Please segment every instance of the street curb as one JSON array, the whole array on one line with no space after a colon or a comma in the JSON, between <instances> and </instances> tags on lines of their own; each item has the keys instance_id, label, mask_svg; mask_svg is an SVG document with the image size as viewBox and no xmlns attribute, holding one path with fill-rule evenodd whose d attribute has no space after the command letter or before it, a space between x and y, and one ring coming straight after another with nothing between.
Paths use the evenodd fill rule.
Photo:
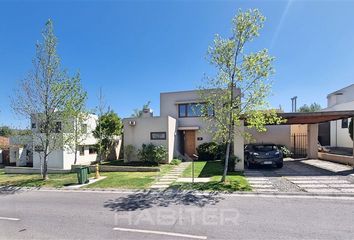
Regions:
<instances>
[{"instance_id":1,"label":"street curb","mask_svg":"<svg viewBox=\"0 0 354 240\"><path fill-rule=\"evenodd\" d=\"M69 189L53 188L19 187L12 187L4 189L0 186L0 194L11 194L19 192L33 191L46 192L61 192L94 193L125 193L129 194L150 193L180 193L184 194L207 195L211 195L234 196L251 196L286 197L341 197L354 198L354 193L320 193L298 192L245 192L239 191L233 192L211 191L178 190L168 189L163 190L151 189L119 189L109 188L105 189L97 188Z\"/></svg>"}]
</instances>

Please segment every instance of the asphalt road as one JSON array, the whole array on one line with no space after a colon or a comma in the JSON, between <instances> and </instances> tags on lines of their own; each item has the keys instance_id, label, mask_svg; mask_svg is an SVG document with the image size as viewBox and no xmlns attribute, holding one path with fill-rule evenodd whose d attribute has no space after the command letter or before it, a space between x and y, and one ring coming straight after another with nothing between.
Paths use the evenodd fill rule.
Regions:
<instances>
[{"instance_id":1,"label":"asphalt road","mask_svg":"<svg viewBox=\"0 0 354 240\"><path fill-rule=\"evenodd\" d=\"M265 197L257 196L203 195L180 193L160 194L155 192L139 193L76 192L56 192L31 191L12 194L0 194L0 239L16 239L165 239L305 239L354 239L354 198L340 199L326 199L295 197Z\"/></svg>"}]
</instances>

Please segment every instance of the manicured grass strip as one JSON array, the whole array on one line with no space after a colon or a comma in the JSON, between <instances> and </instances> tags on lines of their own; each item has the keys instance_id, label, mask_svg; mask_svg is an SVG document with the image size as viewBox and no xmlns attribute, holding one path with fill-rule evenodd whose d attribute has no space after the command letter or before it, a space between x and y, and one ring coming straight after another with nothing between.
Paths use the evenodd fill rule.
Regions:
<instances>
[{"instance_id":1,"label":"manicured grass strip","mask_svg":"<svg viewBox=\"0 0 354 240\"><path fill-rule=\"evenodd\" d=\"M4 186L25 187L53 187L58 188L69 185L77 184L77 173L55 174L49 174L49 180L43 181L40 174L5 174L2 169L0 172L0 186Z\"/></svg>"},{"instance_id":2,"label":"manicured grass strip","mask_svg":"<svg viewBox=\"0 0 354 240\"><path fill-rule=\"evenodd\" d=\"M250 191L252 190L247 180L242 173L238 172L229 172L225 183L220 182L222 176L223 170L223 166L221 161L196 161L194 167L194 177L210 177L212 181L205 183L181 183L175 182L170 188L182 190L189 190L212 191L230 191L228 192L237 191ZM192 177L192 164L182 174L183 177Z\"/></svg>"},{"instance_id":3,"label":"manicured grass strip","mask_svg":"<svg viewBox=\"0 0 354 240\"><path fill-rule=\"evenodd\" d=\"M97 182L93 183L89 185L85 186L85 188L117 188L136 189L140 189L145 188L149 186L155 181L156 177L156 173L154 172L107 172L105 173L101 173L101 176L106 176L106 178Z\"/></svg>"}]
</instances>

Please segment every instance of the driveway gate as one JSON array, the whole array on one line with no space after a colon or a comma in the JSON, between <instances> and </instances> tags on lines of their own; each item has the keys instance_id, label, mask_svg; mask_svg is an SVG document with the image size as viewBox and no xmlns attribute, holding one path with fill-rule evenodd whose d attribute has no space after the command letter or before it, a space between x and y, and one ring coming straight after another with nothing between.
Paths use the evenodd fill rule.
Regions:
<instances>
[{"instance_id":1,"label":"driveway gate","mask_svg":"<svg viewBox=\"0 0 354 240\"><path fill-rule=\"evenodd\" d=\"M292 148L291 150L293 153L293 157L296 158L302 158L307 156L307 134L301 133L291 134L291 144Z\"/></svg>"}]
</instances>

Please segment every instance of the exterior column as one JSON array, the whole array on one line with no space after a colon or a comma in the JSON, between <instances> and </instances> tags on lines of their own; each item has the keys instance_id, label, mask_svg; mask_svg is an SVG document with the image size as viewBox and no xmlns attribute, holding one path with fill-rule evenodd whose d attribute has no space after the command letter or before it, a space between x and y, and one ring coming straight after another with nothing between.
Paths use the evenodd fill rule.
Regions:
<instances>
[{"instance_id":1,"label":"exterior column","mask_svg":"<svg viewBox=\"0 0 354 240\"><path fill-rule=\"evenodd\" d=\"M354 160L354 125L353 125L352 132L353 132L353 160ZM353 120L354 121L354 115L353 118L351 119L351 121ZM354 123L353 123L354 124Z\"/></svg>"},{"instance_id":2,"label":"exterior column","mask_svg":"<svg viewBox=\"0 0 354 240\"><path fill-rule=\"evenodd\" d=\"M310 158L317 159L318 157L318 124L308 124L307 141L307 157Z\"/></svg>"},{"instance_id":3,"label":"exterior column","mask_svg":"<svg viewBox=\"0 0 354 240\"><path fill-rule=\"evenodd\" d=\"M235 171L244 171L244 138L242 134L243 134L244 130L244 121L241 121L241 126L237 127L235 127L234 147L234 155L240 159L240 161L236 163L235 167Z\"/></svg>"}]
</instances>

